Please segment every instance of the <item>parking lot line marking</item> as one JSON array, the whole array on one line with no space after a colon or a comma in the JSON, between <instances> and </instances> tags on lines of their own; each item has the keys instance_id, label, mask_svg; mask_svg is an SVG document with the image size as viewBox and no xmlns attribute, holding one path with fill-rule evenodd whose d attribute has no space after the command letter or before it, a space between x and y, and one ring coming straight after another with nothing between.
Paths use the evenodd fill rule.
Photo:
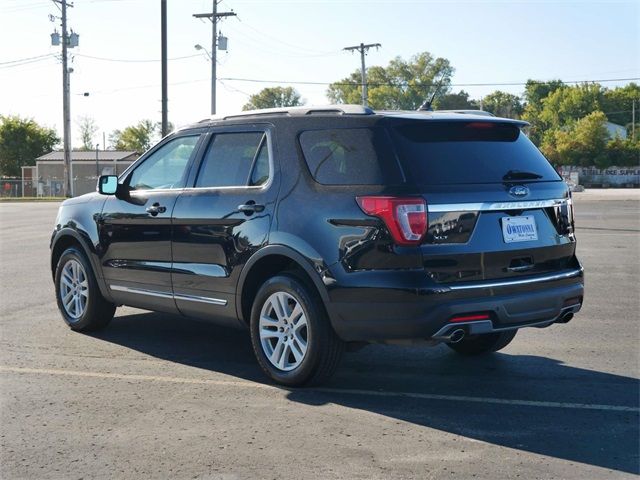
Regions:
<instances>
[{"instance_id":1,"label":"parking lot line marking","mask_svg":"<svg viewBox=\"0 0 640 480\"><path fill-rule=\"evenodd\" d=\"M451 401L520 406L608 411L640 413L640 407L600 404L592 404L514 399L505 399L490 397L482 397L421 393L332 388L320 387L307 389L295 390L301 392L311 392L366 396L389 397L397 397L413 399ZM259 389L275 391L291 391L284 388L249 381L223 380L131 374L129 374L51 369L43 369L20 367L0 366L0 372L8 373L71 376L136 381L143 381L186 384L224 386Z\"/></svg>"}]
</instances>

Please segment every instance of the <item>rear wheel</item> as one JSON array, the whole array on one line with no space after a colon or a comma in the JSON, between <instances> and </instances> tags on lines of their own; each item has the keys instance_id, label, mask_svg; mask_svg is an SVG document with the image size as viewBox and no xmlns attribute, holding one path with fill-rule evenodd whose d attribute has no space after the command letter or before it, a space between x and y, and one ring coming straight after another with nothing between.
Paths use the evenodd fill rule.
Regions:
<instances>
[{"instance_id":1,"label":"rear wheel","mask_svg":"<svg viewBox=\"0 0 640 480\"><path fill-rule=\"evenodd\" d=\"M333 331L323 305L316 292L303 281L293 275L284 274L270 278L258 291L252 309L250 326L253 349L259 364L265 373L276 382L288 386L308 385L321 383L334 373L344 350L344 344Z\"/></svg>"},{"instance_id":2,"label":"rear wheel","mask_svg":"<svg viewBox=\"0 0 640 480\"><path fill-rule=\"evenodd\" d=\"M102 295L97 284L91 265L82 251L75 247L71 247L63 252L58 262L55 275L55 285L57 304L64 320L73 331L92 331L105 327L113 317L116 308L114 304L107 301Z\"/></svg>"},{"instance_id":3,"label":"rear wheel","mask_svg":"<svg viewBox=\"0 0 640 480\"><path fill-rule=\"evenodd\" d=\"M469 336L456 343L446 343L449 347L458 353L465 355L477 355L494 352L498 351L505 347L512 341L516 334L517 330L508 331Z\"/></svg>"}]
</instances>

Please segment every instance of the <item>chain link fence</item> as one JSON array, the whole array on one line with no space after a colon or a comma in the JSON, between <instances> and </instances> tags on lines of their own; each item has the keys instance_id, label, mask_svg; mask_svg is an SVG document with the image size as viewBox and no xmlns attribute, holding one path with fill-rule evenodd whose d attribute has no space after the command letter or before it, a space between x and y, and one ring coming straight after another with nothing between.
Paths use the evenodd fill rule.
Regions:
<instances>
[{"instance_id":1,"label":"chain link fence","mask_svg":"<svg viewBox=\"0 0 640 480\"><path fill-rule=\"evenodd\" d=\"M40 178L39 180L7 178L0 178L0 198L45 197L64 197L64 183L61 177L51 176L44 179ZM98 176L94 175L79 177L74 175L73 184L73 193L75 197L96 190Z\"/></svg>"}]
</instances>

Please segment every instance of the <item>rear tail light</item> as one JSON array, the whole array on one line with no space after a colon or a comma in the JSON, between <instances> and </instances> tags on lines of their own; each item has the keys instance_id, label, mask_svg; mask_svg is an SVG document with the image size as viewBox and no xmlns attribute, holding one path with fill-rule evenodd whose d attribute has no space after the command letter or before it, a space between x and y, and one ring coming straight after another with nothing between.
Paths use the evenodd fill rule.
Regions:
<instances>
[{"instance_id":1,"label":"rear tail light","mask_svg":"<svg viewBox=\"0 0 640 480\"><path fill-rule=\"evenodd\" d=\"M424 236L428 227L426 202L423 198L408 197L362 196L355 199L364 213L382 219L393 238L396 244L406 246L419 244Z\"/></svg>"},{"instance_id":2,"label":"rear tail light","mask_svg":"<svg viewBox=\"0 0 640 480\"><path fill-rule=\"evenodd\" d=\"M450 322L467 322L471 321L490 320L490 315L488 314L474 314L470 315L465 315L455 316L450 319Z\"/></svg>"},{"instance_id":3,"label":"rear tail light","mask_svg":"<svg viewBox=\"0 0 640 480\"><path fill-rule=\"evenodd\" d=\"M571 232L575 232L575 223L574 225L575 217L574 208L572 196L571 192L569 192L568 206L569 220L569 224L571 228Z\"/></svg>"}]
</instances>

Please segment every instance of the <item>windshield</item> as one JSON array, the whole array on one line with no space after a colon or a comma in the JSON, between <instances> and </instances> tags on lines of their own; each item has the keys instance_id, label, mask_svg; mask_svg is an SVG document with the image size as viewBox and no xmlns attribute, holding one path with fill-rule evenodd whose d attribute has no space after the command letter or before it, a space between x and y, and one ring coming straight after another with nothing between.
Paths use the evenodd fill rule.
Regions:
<instances>
[{"instance_id":1,"label":"windshield","mask_svg":"<svg viewBox=\"0 0 640 480\"><path fill-rule=\"evenodd\" d=\"M535 146L520 130L515 124L480 121L462 122L440 122L414 121L390 127L394 142L409 181L424 185L446 184L497 183L513 181L521 182L550 181L559 181L560 177L550 164Z\"/></svg>"}]
</instances>

